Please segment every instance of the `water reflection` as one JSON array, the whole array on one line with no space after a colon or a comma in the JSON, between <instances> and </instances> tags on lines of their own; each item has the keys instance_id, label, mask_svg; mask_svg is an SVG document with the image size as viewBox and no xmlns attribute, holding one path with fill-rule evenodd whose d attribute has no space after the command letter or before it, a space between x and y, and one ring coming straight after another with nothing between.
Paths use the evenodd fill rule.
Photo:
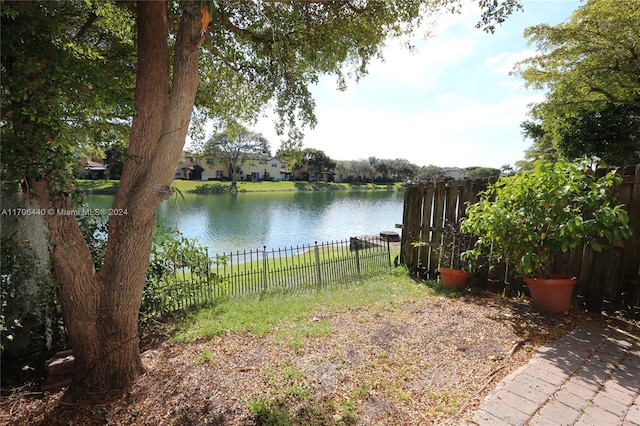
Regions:
<instances>
[{"instance_id":1,"label":"water reflection","mask_svg":"<svg viewBox=\"0 0 640 426\"><path fill-rule=\"evenodd\" d=\"M376 234L384 230L393 230L396 223L402 222L403 193L385 191L357 192L327 191L329 192L252 193L232 195L228 194L205 195L189 194L165 201L158 209L157 222L164 226L176 227L188 238L196 237L213 252L218 253L238 250L261 248L265 245L268 249L344 239L357 235ZM112 196L94 195L86 198L92 208L108 208L113 200Z\"/></svg>"}]
</instances>

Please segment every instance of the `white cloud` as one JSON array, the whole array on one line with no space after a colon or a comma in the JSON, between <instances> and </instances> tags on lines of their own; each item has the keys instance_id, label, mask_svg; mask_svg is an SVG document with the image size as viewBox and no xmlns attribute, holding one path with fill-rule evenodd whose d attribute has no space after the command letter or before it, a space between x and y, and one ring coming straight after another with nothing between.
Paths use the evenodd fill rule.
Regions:
<instances>
[{"instance_id":1,"label":"white cloud","mask_svg":"<svg viewBox=\"0 0 640 426\"><path fill-rule=\"evenodd\" d=\"M424 111L415 113L400 113L354 106L347 106L339 108L318 107L319 125L306 137L305 146L323 150L329 156L338 160L358 159L373 156L384 158L405 158L418 165L435 164L441 166L462 166L481 165L498 167L506 163L513 163L522 157L522 152L527 147L520 135L519 123L525 119L528 103L540 100L538 95L529 95L493 103L475 101L445 110ZM509 139L506 148L496 150L497 140Z\"/></svg>"},{"instance_id":2,"label":"white cloud","mask_svg":"<svg viewBox=\"0 0 640 426\"><path fill-rule=\"evenodd\" d=\"M490 67L493 72L504 75L509 74L513 69L516 63L535 56L540 53L531 49L527 49L519 52L502 52L497 55L490 57L485 60L484 65Z\"/></svg>"},{"instance_id":3,"label":"white cloud","mask_svg":"<svg viewBox=\"0 0 640 426\"><path fill-rule=\"evenodd\" d=\"M474 43L473 39L445 40L430 39L420 46L414 52L395 44L388 47L383 51L384 61L376 60L369 66L369 75L362 83L368 85L378 84L397 85L408 85L416 87L429 87L444 72L449 68L455 66L472 53Z\"/></svg>"},{"instance_id":4,"label":"white cloud","mask_svg":"<svg viewBox=\"0 0 640 426\"><path fill-rule=\"evenodd\" d=\"M484 65L491 67L502 62L505 58L509 56L509 52L503 52L495 56L487 58L484 63Z\"/></svg>"}]
</instances>

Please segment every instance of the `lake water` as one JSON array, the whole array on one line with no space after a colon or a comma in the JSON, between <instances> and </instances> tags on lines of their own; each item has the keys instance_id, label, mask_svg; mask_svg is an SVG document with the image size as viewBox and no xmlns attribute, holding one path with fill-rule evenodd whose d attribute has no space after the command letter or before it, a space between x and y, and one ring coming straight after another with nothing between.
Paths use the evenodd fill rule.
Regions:
<instances>
[{"instance_id":1,"label":"lake water","mask_svg":"<svg viewBox=\"0 0 640 426\"><path fill-rule=\"evenodd\" d=\"M282 192L203 195L195 194L184 194L184 198L166 200L159 208L157 214L157 224L178 228L187 238L197 237L201 244L208 246L210 253L215 253L262 248L274 249L318 242L326 242L347 239L352 236L373 235L385 230L396 231L395 224L402 223L403 193L394 191L349 192L344 191L329 191L325 192ZM110 208L114 196L102 195L92 195L85 198L91 208Z\"/></svg>"}]
</instances>

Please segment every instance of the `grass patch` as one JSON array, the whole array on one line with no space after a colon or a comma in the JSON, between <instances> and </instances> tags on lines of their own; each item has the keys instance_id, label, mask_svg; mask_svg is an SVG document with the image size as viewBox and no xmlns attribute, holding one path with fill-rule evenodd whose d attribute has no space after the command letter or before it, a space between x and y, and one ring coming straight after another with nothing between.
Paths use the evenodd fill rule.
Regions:
<instances>
[{"instance_id":1,"label":"grass patch","mask_svg":"<svg viewBox=\"0 0 640 426\"><path fill-rule=\"evenodd\" d=\"M85 193L94 194L115 194L118 188L119 184L119 180L77 180L76 182L80 190Z\"/></svg>"},{"instance_id":2,"label":"grass patch","mask_svg":"<svg viewBox=\"0 0 640 426\"><path fill-rule=\"evenodd\" d=\"M405 392L401 389L396 388L395 391L396 396L401 400L405 402L409 402L411 399L410 395Z\"/></svg>"},{"instance_id":3,"label":"grass patch","mask_svg":"<svg viewBox=\"0 0 640 426\"><path fill-rule=\"evenodd\" d=\"M367 306L372 310L378 310L405 301L422 297L431 290L412 281L403 268L396 268L381 274L347 286L337 286L319 290L308 290L295 292L277 291L249 296L222 299L214 306L194 312L182 325L174 339L183 343L201 338L219 335L229 332L246 332L256 336L261 336L274 331L279 324L288 325L280 328L280 338L293 342L306 337L322 337L331 332L330 325L325 321L313 321L313 316L323 317L319 315Z\"/></svg>"},{"instance_id":4,"label":"grass patch","mask_svg":"<svg viewBox=\"0 0 640 426\"><path fill-rule=\"evenodd\" d=\"M302 347L305 339L310 338L320 338L329 336L333 330L333 326L329 320L317 320L317 318L312 318L310 322L308 319L293 321L289 327L282 328L280 327L275 332L275 337L276 341L283 342L289 345L292 349L296 350Z\"/></svg>"},{"instance_id":5,"label":"grass patch","mask_svg":"<svg viewBox=\"0 0 640 426\"><path fill-rule=\"evenodd\" d=\"M398 183L349 183L289 181L268 181L248 182L240 181L238 185L238 192L276 192L281 191L285 192L298 191L358 191L397 190L403 186ZM227 181L202 181L174 180L170 185L181 192L222 193L227 193L231 183ZM85 193L104 194L115 194L119 184L119 180L77 180L78 188Z\"/></svg>"},{"instance_id":6,"label":"grass patch","mask_svg":"<svg viewBox=\"0 0 640 426\"><path fill-rule=\"evenodd\" d=\"M313 379L294 366L290 359L285 359L272 369L265 370L263 374L270 391L267 396L249 400L247 406L254 415L257 424L290 425L350 425L355 424L358 418L355 405L351 400L342 398L324 397L314 397Z\"/></svg>"},{"instance_id":7,"label":"grass patch","mask_svg":"<svg viewBox=\"0 0 640 426\"><path fill-rule=\"evenodd\" d=\"M455 414L459 409L462 401L466 400L466 394L461 394L453 392L449 392L445 390L428 390L427 393L429 397L435 404L435 410L440 412L444 412L450 414Z\"/></svg>"},{"instance_id":8,"label":"grass patch","mask_svg":"<svg viewBox=\"0 0 640 426\"><path fill-rule=\"evenodd\" d=\"M205 260L191 261L173 264L174 270L165 270L165 265L152 262L153 276L148 280L142 305L142 311L145 315L164 314L183 307L211 303L216 311L224 308L227 304L225 298L240 297L244 300L254 298L264 299L282 297L289 298L304 292L323 287L342 285L350 286L355 281L378 275L389 267L388 258L398 253L398 249L388 250L383 247L374 247L359 251L359 257L350 250L348 244L321 244L315 249L300 251L295 255L256 260L258 254L250 261L242 263L232 263L225 257L216 258L209 274L205 268L207 264ZM259 326L246 329L256 335L264 335ZM193 253L197 258L203 253Z\"/></svg>"},{"instance_id":9,"label":"grass patch","mask_svg":"<svg viewBox=\"0 0 640 426\"><path fill-rule=\"evenodd\" d=\"M389 184L369 183L350 183L316 182L288 181L242 182L238 182L238 192L262 192L285 191L359 191L396 190L401 187L401 184L387 183ZM174 180L171 185L181 191L195 192L224 193L227 189L231 187L231 182L225 181L202 181Z\"/></svg>"},{"instance_id":10,"label":"grass patch","mask_svg":"<svg viewBox=\"0 0 640 426\"><path fill-rule=\"evenodd\" d=\"M210 350L204 349L196 358L196 362L200 363L201 364L205 364L212 363L213 361L213 356Z\"/></svg>"},{"instance_id":11,"label":"grass patch","mask_svg":"<svg viewBox=\"0 0 640 426\"><path fill-rule=\"evenodd\" d=\"M293 424L291 417L286 409L276 404L275 402L264 399L252 399L247 405L250 411L254 414L257 424L265 426L284 426Z\"/></svg>"}]
</instances>

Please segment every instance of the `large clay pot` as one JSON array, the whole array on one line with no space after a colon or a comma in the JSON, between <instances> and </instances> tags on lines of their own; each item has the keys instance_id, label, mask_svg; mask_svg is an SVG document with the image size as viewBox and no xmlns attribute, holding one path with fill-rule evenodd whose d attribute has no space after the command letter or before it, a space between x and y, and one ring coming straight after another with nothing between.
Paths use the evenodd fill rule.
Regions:
<instances>
[{"instance_id":1,"label":"large clay pot","mask_svg":"<svg viewBox=\"0 0 640 426\"><path fill-rule=\"evenodd\" d=\"M455 269L446 268L440 267L440 280L443 287L448 290L456 290L464 288L470 275L470 273L466 271Z\"/></svg>"},{"instance_id":2,"label":"large clay pot","mask_svg":"<svg viewBox=\"0 0 640 426\"><path fill-rule=\"evenodd\" d=\"M524 277L524 280L531 293L533 305L536 309L543 311L560 312L566 311L570 309L573 289L577 281L576 277L555 276L549 279L531 278Z\"/></svg>"}]
</instances>

